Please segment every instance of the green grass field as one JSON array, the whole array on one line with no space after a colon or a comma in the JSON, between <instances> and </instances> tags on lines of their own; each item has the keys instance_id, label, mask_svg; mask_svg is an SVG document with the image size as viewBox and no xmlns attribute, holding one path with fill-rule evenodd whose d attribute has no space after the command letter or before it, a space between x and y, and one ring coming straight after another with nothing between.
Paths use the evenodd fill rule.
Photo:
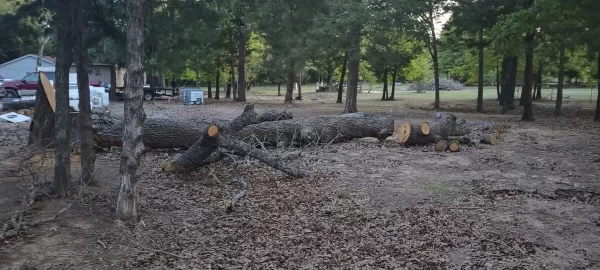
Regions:
<instances>
[{"instance_id":1,"label":"green grass field","mask_svg":"<svg viewBox=\"0 0 600 270\"><path fill-rule=\"evenodd\" d=\"M566 103L572 102L581 103L595 103L597 96L597 90L595 89L572 88L574 89L564 89L563 97ZM474 101L477 97L477 87L470 86L461 91L441 91L440 96L441 100L445 102L450 101L454 102L463 101ZM426 93L419 93L407 91L409 85L401 85L396 90L396 99L401 99L409 101L425 101L429 100L433 101L434 97L434 91L430 91ZM359 94L359 99L367 101L374 100L379 100L383 89L382 84L364 84L362 93ZM259 87L252 87L252 95L277 95L277 86L261 86ZM556 100L556 89L544 88L542 92L543 101L552 101ZM496 87L484 87L484 99L489 100L493 100L497 99ZM316 85L302 85L303 94L315 93ZM521 94L520 89L518 89L517 97ZM285 91L284 86L282 86L282 95ZM371 89L371 94L367 94L369 89Z\"/></svg>"}]
</instances>

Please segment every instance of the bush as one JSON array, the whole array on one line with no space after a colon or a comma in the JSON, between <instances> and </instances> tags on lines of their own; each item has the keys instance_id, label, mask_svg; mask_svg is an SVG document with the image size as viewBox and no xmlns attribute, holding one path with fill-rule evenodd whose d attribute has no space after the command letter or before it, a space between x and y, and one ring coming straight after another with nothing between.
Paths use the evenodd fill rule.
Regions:
<instances>
[{"instance_id":1,"label":"bush","mask_svg":"<svg viewBox=\"0 0 600 270\"><path fill-rule=\"evenodd\" d=\"M464 89L464 85L459 82L455 81L451 79L444 78L440 78L440 91L455 91L462 90ZM418 93L424 93L428 91L435 91L435 84L432 80L432 82L426 83L416 83L412 85L407 89L410 91L414 91Z\"/></svg>"}]
</instances>

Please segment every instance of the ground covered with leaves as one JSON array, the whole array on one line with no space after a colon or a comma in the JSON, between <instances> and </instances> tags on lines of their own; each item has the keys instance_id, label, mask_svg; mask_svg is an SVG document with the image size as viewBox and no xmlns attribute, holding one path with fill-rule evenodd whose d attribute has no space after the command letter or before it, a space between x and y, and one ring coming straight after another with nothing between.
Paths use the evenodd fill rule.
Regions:
<instances>
[{"instance_id":1,"label":"ground covered with leaves","mask_svg":"<svg viewBox=\"0 0 600 270\"><path fill-rule=\"evenodd\" d=\"M280 152L300 151L291 161L311 173L304 179L293 179L252 159L229 158L190 174L164 174L159 165L179 152L150 150L143 158L143 180L141 184L141 221L134 223L114 222L113 215L118 185L119 152L100 153L97 161L99 186L79 187L79 192L68 200L57 200L49 193L42 196L25 218L37 218L50 215L72 200L77 200L74 206L60 218L37 227L26 228L19 236L0 243L0 268L13 269L163 269L521 269L600 269L600 126L583 119L556 119L542 116L534 123L519 123L516 115L501 116L494 113L479 115L454 110L458 116L474 120L491 119L509 126L498 146L464 147L459 153L437 153L430 147L405 148L390 140L383 143L367 138L346 143L295 149L276 149ZM174 116L183 114L231 118L241 112L242 105L221 102L202 107L191 107L157 102L146 107L151 115ZM1 210L7 213L19 204L18 195L27 179L13 170L0 178ZM409 109L415 104L403 104L400 100L391 107L372 107L368 111L390 114L399 120L411 119L418 121L430 118L435 112ZM337 107L309 101L288 108L297 117L334 113ZM230 180L242 176L248 184L248 193L231 212L226 211L225 202L240 190L240 186ZM270 101L258 100L257 110L283 106ZM10 145L2 145L4 154L11 149ZM16 194L6 200L4 194ZM118 113L118 103L113 110Z\"/></svg>"}]
</instances>

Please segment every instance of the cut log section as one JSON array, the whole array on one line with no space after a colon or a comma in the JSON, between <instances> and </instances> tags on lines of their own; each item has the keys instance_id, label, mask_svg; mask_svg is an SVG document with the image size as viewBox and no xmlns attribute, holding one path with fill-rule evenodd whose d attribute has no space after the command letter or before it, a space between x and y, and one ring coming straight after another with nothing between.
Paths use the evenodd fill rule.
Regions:
<instances>
[{"instance_id":1,"label":"cut log section","mask_svg":"<svg viewBox=\"0 0 600 270\"><path fill-rule=\"evenodd\" d=\"M437 152L444 152L446 149L447 145L447 141L446 140L442 140L438 142L437 141L435 148Z\"/></svg>"},{"instance_id":2,"label":"cut log section","mask_svg":"<svg viewBox=\"0 0 600 270\"><path fill-rule=\"evenodd\" d=\"M498 144L498 140L496 132L491 134L484 134L481 139L481 143L492 145L496 145Z\"/></svg>"},{"instance_id":3,"label":"cut log section","mask_svg":"<svg viewBox=\"0 0 600 270\"><path fill-rule=\"evenodd\" d=\"M204 163L207 161L216 161L220 160L221 156L213 156L218 146L217 142L218 132L218 127L214 125L209 127L197 142L187 151L177 157L174 162L167 162L162 165L163 171L180 173L190 171L190 168L196 168L209 163Z\"/></svg>"},{"instance_id":4,"label":"cut log section","mask_svg":"<svg viewBox=\"0 0 600 270\"><path fill-rule=\"evenodd\" d=\"M460 151L460 146L459 142L455 141L450 141L448 144L448 150L452 152L456 152Z\"/></svg>"},{"instance_id":5,"label":"cut log section","mask_svg":"<svg viewBox=\"0 0 600 270\"><path fill-rule=\"evenodd\" d=\"M463 119L456 123L455 129L451 132L451 136L465 136L477 131L482 132L486 132L499 133L504 131L502 126L494 122L483 122L467 121Z\"/></svg>"},{"instance_id":6,"label":"cut log section","mask_svg":"<svg viewBox=\"0 0 600 270\"><path fill-rule=\"evenodd\" d=\"M432 136L430 133L429 125L425 123L426 124L417 124L405 123L399 127L398 132L398 142L405 145L424 145L436 142L436 136Z\"/></svg>"}]
</instances>

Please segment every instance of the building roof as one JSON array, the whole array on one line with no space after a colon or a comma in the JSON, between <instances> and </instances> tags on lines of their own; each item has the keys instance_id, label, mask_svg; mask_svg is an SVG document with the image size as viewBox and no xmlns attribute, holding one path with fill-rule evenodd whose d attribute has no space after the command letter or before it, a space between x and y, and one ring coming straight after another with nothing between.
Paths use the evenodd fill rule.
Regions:
<instances>
[{"instance_id":1,"label":"building roof","mask_svg":"<svg viewBox=\"0 0 600 270\"><path fill-rule=\"evenodd\" d=\"M15 62L19 61L22 59L29 57L33 57L37 58L37 55L29 54L28 54L12 60L11 60L7 62L3 63L0 64L0 67ZM55 64L55 58L51 57L43 57L42 61L44 61L51 64Z\"/></svg>"},{"instance_id":2,"label":"building roof","mask_svg":"<svg viewBox=\"0 0 600 270\"><path fill-rule=\"evenodd\" d=\"M37 59L38 56L33 54L28 54L12 60L11 60L7 62L3 63L0 64L0 67L11 63L16 62L22 59L29 57L33 57ZM51 64L56 64L56 58L51 56L43 56L42 61L44 61ZM104 63L94 63L91 65L96 66L110 66L110 64Z\"/></svg>"}]
</instances>

